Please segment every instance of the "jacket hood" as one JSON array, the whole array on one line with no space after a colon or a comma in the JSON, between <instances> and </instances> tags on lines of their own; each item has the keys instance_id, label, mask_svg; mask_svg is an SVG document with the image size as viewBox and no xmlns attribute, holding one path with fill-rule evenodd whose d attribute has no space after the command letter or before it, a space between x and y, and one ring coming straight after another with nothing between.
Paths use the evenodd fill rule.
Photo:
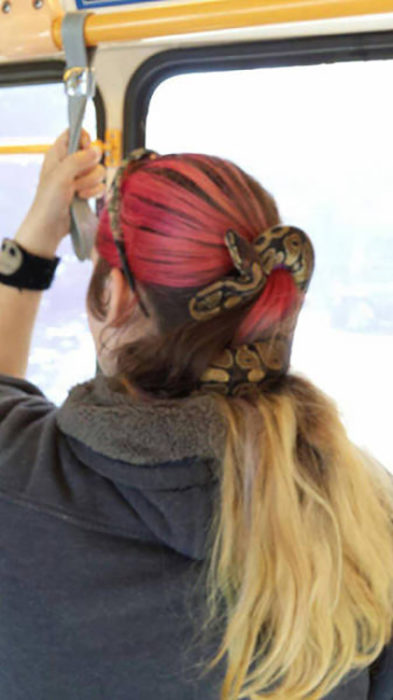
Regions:
<instances>
[{"instance_id":1,"label":"jacket hood","mask_svg":"<svg viewBox=\"0 0 393 700\"><path fill-rule=\"evenodd\" d=\"M207 529L210 523L214 501L218 497L217 488L218 480L217 467L223 456L227 426L212 395L198 394L182 399L144 399L132 397L118 379L97 375L94 379L72 388L66 400L57 412L56 422L78 459L89 468L112 482L116 489L125 498L133 513L137 512L150 531L162 542L181 553L196 559L204 559Z\"/></svg>"}]
</instances>

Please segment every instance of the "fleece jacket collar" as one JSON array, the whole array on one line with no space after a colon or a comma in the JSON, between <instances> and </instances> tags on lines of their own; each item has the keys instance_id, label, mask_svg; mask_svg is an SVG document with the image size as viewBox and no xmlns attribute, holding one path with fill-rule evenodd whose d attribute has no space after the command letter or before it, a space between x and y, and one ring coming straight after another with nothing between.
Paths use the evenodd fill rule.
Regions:
<instances>
[{"instance_id":1,"label":"fleece jacket collar","mask_svg":"<svg viewBox=\"0 0 393 700\"><path fill-rule=\"evenodd\" d=\"M116 378L98 375L94 379L72 388L66 400L58 410L57 422L62 432L78 440L102 456L136 465L154 465L191 459L208 460L221 460L224 449L227 424L219 412L214 398L206 394L198 394L182 399L156 399L150 400L134 398Z\"/></svg>"}]
</instances>

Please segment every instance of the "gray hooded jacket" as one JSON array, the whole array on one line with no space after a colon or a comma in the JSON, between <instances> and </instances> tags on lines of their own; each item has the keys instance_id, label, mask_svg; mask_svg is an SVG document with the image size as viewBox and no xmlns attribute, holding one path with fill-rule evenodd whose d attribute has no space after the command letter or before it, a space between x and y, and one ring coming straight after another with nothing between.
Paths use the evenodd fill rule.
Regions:
<instances>
[{"instance_id":1,"label":"gray hooded jacket","mask_svg":"<svg viewBox=\"0 0 393 700\"><path fill-rule=\"evenodd\" d=\"M0 698L6 700L213 700L218 700L225 672L223 663L202 677L202 672L219 648L220 630L201 644L196 635L203 614L204 588L198 577L206 555L207 537L218 486L217 466L225 439L226 427L209 395L149 403L135 402L116 382L101 375L72 389L63 405L58 409L32 383L0 374ZM329 696L330 700L393 700L393 653L389 646L370 670L351 675Z\"/></svg>"}]
</instances>

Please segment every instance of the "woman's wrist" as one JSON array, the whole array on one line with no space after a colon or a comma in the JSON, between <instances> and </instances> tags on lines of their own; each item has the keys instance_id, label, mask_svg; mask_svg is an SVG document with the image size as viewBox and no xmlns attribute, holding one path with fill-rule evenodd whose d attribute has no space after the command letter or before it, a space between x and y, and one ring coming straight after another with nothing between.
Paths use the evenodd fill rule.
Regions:
<instances>
[{"instance_id":1,"label":"woman's wrist","mask_svg":"<svg viewBox=\"0 0 393 700\"><path fill-rule=\"evenodd\" d=\"M27 217L14 236L14 240L22 246L28 253L49 259L53 259L56 255L57 248L60 242L54 237L50 236L43 226L36 221L32 221Z\"/></svg>"}]
</instances>

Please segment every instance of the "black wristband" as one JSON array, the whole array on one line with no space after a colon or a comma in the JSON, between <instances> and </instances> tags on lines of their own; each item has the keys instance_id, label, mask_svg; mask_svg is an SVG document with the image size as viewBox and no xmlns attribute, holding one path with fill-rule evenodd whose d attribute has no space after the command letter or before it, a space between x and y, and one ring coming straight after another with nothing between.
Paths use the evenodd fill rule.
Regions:
<instances>
[{"instance_id":1,"label":"black wristband","mask_svg":"<svg viewBox=\"0 0 393 700\"><path fill-rule=\"evenodd\" d=\"M49 259L34 255L25 250L17 241L6 238L3 241L0 254L0 282L5 285L19 288L20 290L25 289L40 291L47 289L51 286L60 257Z\"/></svg>"}]
</instances>

